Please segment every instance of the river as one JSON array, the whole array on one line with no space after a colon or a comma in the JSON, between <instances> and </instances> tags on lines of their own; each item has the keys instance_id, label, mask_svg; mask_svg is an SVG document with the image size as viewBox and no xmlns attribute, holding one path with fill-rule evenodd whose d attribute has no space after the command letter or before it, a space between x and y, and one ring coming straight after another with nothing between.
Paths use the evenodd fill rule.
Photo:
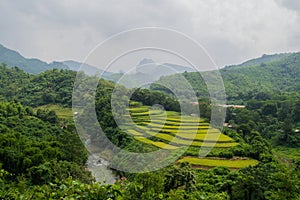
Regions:
<instances>
[{"instance_id":1,"label":"river","mask_svg":"<svg viewBox=\"0 0 300 200\"><path fill-rule=\"evenodd\" d=\"M100 157L96 154L91 154L88 159L87 164L89 170L95 178L96 182L104 183L108 184L112 184L116 181L117 177L116 176L110 168L109 170L109 162L104 159Z\"/></svg>"}]
</instances>

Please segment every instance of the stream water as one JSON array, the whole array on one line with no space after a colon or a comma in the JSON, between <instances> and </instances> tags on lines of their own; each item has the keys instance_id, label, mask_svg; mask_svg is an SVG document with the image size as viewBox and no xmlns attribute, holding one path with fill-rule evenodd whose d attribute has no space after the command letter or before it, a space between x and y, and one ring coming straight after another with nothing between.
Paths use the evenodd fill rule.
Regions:
<instances>
[{"instance_id":1,"label":"stream water","mask_svg":"<svg viewBox=\"0 0 300 200\"><path fill-rule=\"evenodd\" d=\"M109 170L109 162L100 157L96 154L91 154L88 159L87 163L89 171L91 171L92 175L94 176L96 181L101 183L112 184L116 181L117 177L116 176L110 168Z\"/></svg>"}]
</instances>

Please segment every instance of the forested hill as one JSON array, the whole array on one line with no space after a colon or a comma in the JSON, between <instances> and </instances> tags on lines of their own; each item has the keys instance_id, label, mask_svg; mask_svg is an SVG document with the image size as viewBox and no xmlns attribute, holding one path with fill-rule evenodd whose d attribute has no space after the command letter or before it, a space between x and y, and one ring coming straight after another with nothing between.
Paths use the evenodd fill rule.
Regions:
<instances>
[{"instance_id":1,"label":"forested hill","mask_svg":"<svg viewBox=\"0 0 300 200\"><path fill-rule=\"evenodd\" d=\"M15 67L11 68L7 68L6 66L0 65L0 101L11 101L15 100L20 102L25 105L36 106L53 103L58 103L64 105L71 105L71 99L73 87L74 80L77 72L67 70L63 70L53 69L42 73L37 75L32 75L25 72L19 68Z\"/></svg>"},{"instance_id":2,"label":"forested hill","mask_svg":"<svg viewBox=\"0 0 300 200\"><path fill-rule=\"evenodd\" d=\"M254 95L261 94L261 93L274 94L280 92L298 92L300 88L300 53L294 53L277 61L266 63L262 63L258 65L251 66L240 68L226 68L220 71L224 80L227 93L230 98L236 99L243 98L241 99L249 98Z\"/></svg>"},{"instance_id":3,"label":"forested hill","mask_svg":"<svg viewBox=\"0 0 300 200\"><path fill-rule=\"evenodd\" d=\"M294 53L290 54L280 54L276 56L272 56L267 59L265 55L260 59L253 60L247 64L244 63L240 65L226 67L220 70L224 83L227 95L229 101L234 101L255 98L265 98L269 95L284 92L297 92L300 88L300 53ZM207 89L205 84L199 73L192 72L190 73L185 73L163 77L150 87L155 90L161 90L166 91L166 89L158 84L159 83L167 86L171 89L177 90L180 94L185 95L185 89L180 90L180 83L176 84L176 88L172 87L172 82L176 81L179 82L183 75L191 84L199 97L207 96ZM215 72L203 72L202 76L210 76Z\"/></svg>"},{"instance_id":4,"label":"forested hill","mask_svg":"<svg viewBox=\"0 0 300 200\"><path fill-rule=\"evenodd\" d=\"M32 58L26 58L24 57L19 53L13 50L7 48L0 44L0 63L4 63L12 67L17 66L25 71L29 73L36 74L45 71L49 69L57 68L58 69L68 69L68 66L60 62L55 62L49 63L49 64L38 59Z\"/></svg>"},{"instance_id":5,"label":"forested hill","mask_svg":"<svg viewBox=\"0 0 300 200\"><path fill-rule=\"evenodd\" d=\"M263 54L261 57L248 60L240 64L236 65L224 66L227 68L233 68L231 67L238 68L250 66L259 65L263 63L268 63L280 60L289 56L293 54L291 53L282 53L278 54L273 54L271 55Z\"/></svg>"},{"instance_id":6,"label":"forested hill","mask_svg":"<svg viewBox=\"0 0 300 200\"><path fill-rule=\"evenodd\" d=\"M92 148L99 147L98 142L105 143L99 151L104 156L109 154L106 145L111 145L109 141L125 151L144 154L168 147L172 152L171 156L176 155L181 145L185 145L188 140L192 141L181 161L157 171L145 173L131 173L116 171L120 178L112 185L95 183L91 175L85 168L88 156L83 144L76 132L74 121L71 117L63 117L53 110L44 109L42 105L49 104L56 107L61 114L67 110L72 117L72 110L61 106L70 107L76 71L52 69L36 75L27 73L16 67L8 68L0 64L0 199L101 199L124 200L155 199L214 199L218 200L225 199L239 200L244 199L297 199L299 195L300 162L298 154L292 159L287 159L288 152L282 156L287 165L281 162L281 154L273 154L271 144L299 147L300 136L296 131L300 126L299 101L287 98L263 101L252 101L243 109L229 108L226 120L234 128L224 127L219 143L210 152L207 159L199 159L199 146L203 137L210 126L204 120L184 115L180 117L179 112L182 104L162 93L145 89L138 89L134 92L121 86L116 88L113 82L100 79L96 90L95 101L95 109L88 106L77 115L76 120L92 122L91 126L87 126L86 133L95 133L94 122L90 120L91 109L96 111L97 118L107 138L94 134L90 138ZM126 132L118 126L112 113L111 95L115 88L121 89L114 95L122 101L117 102L118 113L122 114L126 95L132 94L129 111L134 123L124 121L127 128ZM146 170L150 164L156 164L160 156L156 157L148 164L141 156L137 160L125 159L121 154L122 161L117 163L119 167L128 166L129 161L133 167L144 166ZM80 98L91 99L86 86L76 85ZM199 106L202 115L211 113L209 103L201 102ZM149 109L154 104L162 105L167 111L165 123L159 109ZM80 77L89 83L94 81L93 77L86 76L82 73ZM292 69L294 65L287 62L284 68ZM184 73L185 77L192 78L193 73ZM190 134L191 129L197 131L196 137ZM266 64L265 68L274 67L275 69L278 64L270 66ZM164 131L154 132L159 126ZM141 133L148 134L152 137L144 137ZM123 117L129 118L129 114ZM137 130L135 123L139 125ZM172 139L174 143L169 145ZM245 161L248 167L244 167Z\"/></svg>"},{"instance_id":7,"label":"forested hill","mask_svg":"<svg viewBox=\"0 0 300 200\"><path fill-rule=\"evenodd\" d=\"M71 107L72 103L72 95L76 76L78 72L68 70L51 69L36 75L27 73L17 67L9 68L4 65L0 65L0 101L15 101L19 102L23 105L34 107L50 104L58 104L67 107ZM178 104L174 100L159 92L153 92L146 89L139 89L131 96L132 100L139 101L147 105L154 105L159 99L164 101L159 103L164 105L167 110L178 110ZM103 90L103 95L111 95L106 91L112 91L116 83L102 79L101 78L97 86ZM94 80L95 77L87 76L83 72L79 72L82 75L81 80L85 80L89 81ZM129 89L124 88L124 92L130 93Z\"/></svg>"}]
</instances>

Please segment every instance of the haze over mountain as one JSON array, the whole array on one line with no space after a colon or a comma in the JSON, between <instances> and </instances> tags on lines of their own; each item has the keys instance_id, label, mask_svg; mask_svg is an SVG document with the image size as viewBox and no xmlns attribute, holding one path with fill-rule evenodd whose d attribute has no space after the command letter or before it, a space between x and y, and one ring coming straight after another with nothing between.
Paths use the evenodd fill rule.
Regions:
<instances>
[{"instance_id":1,"label":"haze over mountain","mask_svg":"<svg viewBox=\"0 0 300 200\"><path fill-rule=\"evenodd\" d=\"M107 79L109 77L114 73L110 72L107 72L94 66L84 63L85 64L76 61L70 60L66 61L61 62L71 70L76 71L82 70L83 71L88 75L101 75L103 79L104 78Z\"/></svg>"},{"instance_id":2,"label":"haze over mountain","mask_svg":"<svg viewBox=\"0 0 300 200\"><path fill-rule=\"evenodd\" d=\"M61 62L55 61L48 63L36 58L26 58L16 51L8 48L0 44L0 63L3 63L11 67L17 66L18 67L26 72L33 74L37 74L39 73L47 70L56 68L57 69L67 69L75 71L77 71L81 68L85 73L89 75L102 74L103 72L104 71L94 66L89 65L87 64L83 64L79 62L71 60ZM104 72L104 78L105 76L109 76L113 73L108 72Z\"/></svg>"},{"instance_id":3,"label":"haze over mountain","mask_svg":"<svg viewBox=\"0 0 300 200\"><path fill-rule=\"evenodd\" d=\"M172 88L171 83L175 81L178 82L176 90L180 90L180 82L178 76L183 76L190 81L196 92L200 96L207 94L205 83L199 74L194 72L193 68L169 63L158 64L150 58L145 58L136 65L136 74L127 74L106 72L91 65L85 64L71 60L60 62L55 61L50 63L45 62L35 58L26 58L16 51L12 50L0 45L0 63L4 63L11 67L16 66L28 73L37 74L44 71L55 68L60 69L67 69L77 71L82 67L86 74L93 75L102 75L102 78L114 81L129 87L137 87L143 85L148 85L154 82L168 85ZM270 93L286 91L291 92L299 90L300 86L300 53L280 53L282 54L264 55L259 58L251 59L241 64L226 66L220 70L225 86L227 94L230 100L241 99L246 96L255 95L261 92ZM155 83L150 87L156 90L166 90ZM211 76L212 72L203 72L203 75ZM184 90L181 92L184 94Z\"/></svg>"},{"instance_id":4,"label":"haze over mountain","mask_svg":"<svg viewBox=\"0 0 300 200\"><path fill-rule=\"evenodd\" d=\"M29 73L36 74L45 71L49 69L57 68L58 69L68 69L68 67L62 63L61 62L57 62L47 63L38 59L34 58L26 58L16 51L7 48L0 44L0 62L6 64L10 67L12 67L16 66L25 71Z\"/></svg>"},{"instance_id":5,"label":"haze over mountain","mask_svg":"<svg viewBox=\"0 0 300 200\"><path fill-rule=\"evenodd\" d=\"M261 57L248 60L240 64L236 65L224 66L227 67L232 67L236 68L241 67L245 67L249 66L258 65L263 63L267 63L282 59L283 58L293 54L294 53L282 53L278 54L273 54L271 55L263 54Z\"/></svg>"},{"instance_id":6,"label":"haze over mountain","mask_svg":"<svg viewBox=\"0 0 300 200\"><path fill-rule=\"evenodd\" d=\"M219 71L222 76L228 100L231 101L242 101L243 99L256 98L268 98L269 93L270 94L293 92L298 92L300 88L300 53L290 53L270 55L263 55L262 57L250 60L239 65L228 66L221 69ZM169 93L172 90L181 95L188 96L186 89L181 87L184 83L179 80L188 80L191 85L199 97L207 97L208 95L207 87L204 81L203 77L213 80L215 77L215 71L207 71L200 74L195 72L171 75L169 76L161 77L158 81L151 85L151 89L162 91ZM176 81L176 85L172 84Z\"/></svg>"},{"instance_id":7,"label":"haze over mountain","mask_svg":"<svg viewBox=\"0 0 300 200\"><path fill-rule=\"evenodd\" d=\"M26 72L33 74L37 74L50 69L67 69L75 71L81 70L90 75L101 75L105 79L116 81L124 75L121 74L116 74L109 72L104 72L103 70L91 65L87 64L83 64L79 62L71 60L63 61L61 62L55 61L48 63L36 58L26 58L16 51L8 48L0 44L0 63L4 63L9 67L17 66L18 67ZM136 80L147 80L152 82L159 79L161 76L170 75L176 73L181 73L185 71L191 72L193 69L188 67L172 64L167 63L163 64L155 64L153 60L145 58L136 66L137 72L133 79ZM132 79L133 75L129 75L128 79ZM123 80L127 80L127 76ZM150 79L148 78L151 74Z\"/></svg>"},{"instance_id":8,"label":"haze over mountain","mask_svg":"<svg viewBox=\"0 0 300 200\"><path fill-rule=\"evenodd\" d=\"M196 71L192 68L184 66L174 64L166 63L160 64L162 63L157 63L151 59L147 58L142 59L136 68L137 70L137 72L146 73L159 73L158 75L160 76L165 75L169 75L177 73L182 73L186 71L188 72L192 72Z\"/></svg>"},{"instance_id":9,"label":"haze over mountain","mask_svg":"<svg viewBox=\"0 0 300 200\"><path fill-rule=\"evenodd\" d=\"M129 73L118 73L108 77L108 79L123 85L129 88L140 87L149 87L150 84L156 81L161 77L179 73L188 72L192 72L196 71L192 68L175 64L167 63L157 63L153 60L150 58L144 58L135 66L135 70Z\"/></svg>"}]
</instances>

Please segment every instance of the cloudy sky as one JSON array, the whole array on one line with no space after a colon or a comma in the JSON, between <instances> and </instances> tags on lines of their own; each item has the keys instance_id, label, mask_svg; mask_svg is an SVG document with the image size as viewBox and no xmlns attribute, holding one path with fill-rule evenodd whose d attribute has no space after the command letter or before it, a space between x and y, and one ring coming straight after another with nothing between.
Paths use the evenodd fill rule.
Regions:
<instances>
[{"instance_id":1,"label":"cloudy sky","mask_svg":"<svg viewBox=\"0 0 300 200\"><path fill-rule=\"evenodd\" d=\"M300 1L296 0L227 0L223 1L215 0L94 0L85 1L79 0L43 0L39 1L33 0L22 1L12 0L0 0L0 23L1 27L0 42L7 47L18 51L26 57L35 57L49 62L55 60L61 61L70 59L82 61L96 45L112 35L125 30L142 27L162 27L177 30L191 37L204 46L218 66L239 63L250 58L272 53L283 52L300 51Z\"/></svg>"}]
</instances>

